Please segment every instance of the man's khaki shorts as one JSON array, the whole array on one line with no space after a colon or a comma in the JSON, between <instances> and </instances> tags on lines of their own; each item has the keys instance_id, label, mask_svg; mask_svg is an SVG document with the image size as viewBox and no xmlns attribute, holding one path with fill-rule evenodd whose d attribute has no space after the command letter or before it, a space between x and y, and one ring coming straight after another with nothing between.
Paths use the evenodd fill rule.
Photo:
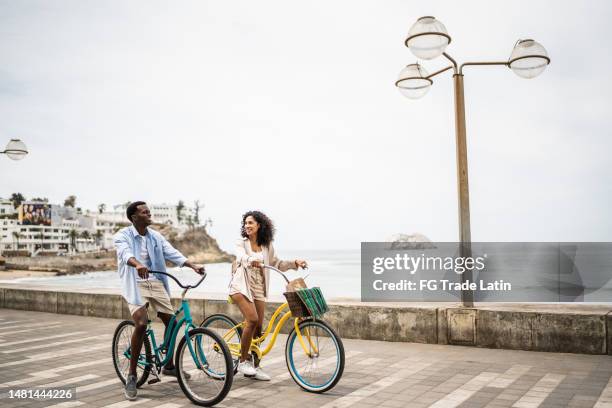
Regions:
<instances>
[{"instance_id":1,"label":"man's khaki shorts","mask_svg":"<svg viewBox=\"0 0 612 408\"><path fill-rule=\"evenodd\" d=\"M138 281L137 283L140 294L146 304L140 305L128 304L129 310L132 315L139 309L148 305L152 307L156 312L168 314L172 315L174 312L169 296L162 282L157 280L149 280L145 281Z\"/></svg>"}]
</instances>

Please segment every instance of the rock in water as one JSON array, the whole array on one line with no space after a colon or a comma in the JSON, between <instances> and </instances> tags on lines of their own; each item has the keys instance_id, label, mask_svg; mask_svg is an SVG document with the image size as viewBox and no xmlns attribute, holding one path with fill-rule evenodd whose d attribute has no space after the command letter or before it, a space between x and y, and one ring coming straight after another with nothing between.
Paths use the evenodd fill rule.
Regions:
<instances>
[{"instance_id":1,"label":"rock in water","mask_svg":"<svg viewBox=\"0 0 612 408\"><path fill-rule=\"evenodd\" d=\"M432 249L437 247L427 237L420 233L406 234L399 233L393 235L386 240L386 242L390 242L389 250L403 250L426 249Z\"/></svg>"}]
</instances>

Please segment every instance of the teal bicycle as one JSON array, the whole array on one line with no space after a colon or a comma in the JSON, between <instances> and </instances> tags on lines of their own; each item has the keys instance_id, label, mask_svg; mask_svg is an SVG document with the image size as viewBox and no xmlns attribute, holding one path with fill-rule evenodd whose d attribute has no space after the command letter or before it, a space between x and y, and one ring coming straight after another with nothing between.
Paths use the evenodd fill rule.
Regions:
<instances>
[{"instance_id":1,"label":"teal bicycle","mask_svg":"<svg viewBox=\"0 0 612 408\"><path fill-rule=\"evenodd\" d=\"M151 374L155 377L147 383L151 385L160 381L159 374L164 366L170 361L179 331L184 324L184 335L178 344L175 354L175 363L179 385L187 397L194 403L201 406L212 406L223 400L231 388L234 373L232 359L229 349L221 337L212 330L194 326L188 302L185 298L187 291L200 285L205 278L206 272L195 285L183 285L174 276L163 272L149 271L153 273L166 275L176 281L179 286L184 289L181 296L181 305L172 318L165 332L164 341L158 346L149 320L143 344L144 351L139 356L137 368L137 387L141 387L147 380ZM113 363L119 379L125 384L129 370L131 355L131 340L135 324L130 320L125 320L118 325L113 336L112 351ZM183 316L179 319L182 312Z\"/></svg>"}]
</instances>

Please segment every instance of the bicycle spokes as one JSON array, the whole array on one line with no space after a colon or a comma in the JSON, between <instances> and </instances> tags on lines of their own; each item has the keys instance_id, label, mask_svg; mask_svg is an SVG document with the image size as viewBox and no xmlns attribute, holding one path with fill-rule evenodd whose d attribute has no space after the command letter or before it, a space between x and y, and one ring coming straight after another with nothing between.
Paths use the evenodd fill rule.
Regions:
<instances>
[{"instance_id":1,"label":"bicycle spokes","mask_svg":"<svg viewBox=\"0 0 612 408\"><path fill-rule=\"evenodd\" d=\"M290 334L287 344L286 354L289 370L294 380L304 389L315 392L323 392L332 388L337 382L342 374L344 363L344 353L341 341L331 328L319 321L304 321Z\"/></svg>"},{"instance_id":2,"label":"bicycle spokes","mask_svg":"<svg viewBox=\"0 0 612 408\"><path fill-rule=\"evenodd\" d=\"M122 382L125 382L129 373L131 355L131 342L134 329L134 323L129 321L124 321L116 329L113 339L113 347L112 356L116 372ZM151 354L151 347L148 338L145 337L142 350L137 363L136 370L138 386L142 385L146 380L150 373L153 362L153 358Z\"/></svg>"},{"instance_id":3,"label":"bicycle spokes","mask_svg":"<svg viewBox=\"0 0 612 408\"><path fill-rule=\"evenodd\" d=\"M177 366L179 372L181 386L188 396L196 403L208 402L226 394L229 388L233 374L231 361L228 350L222 342L221 338L203 328L192 329L181 341L177 353ZM221 352L214 350L221 346Z\"/></svg>"},{"instance_id":4,"label":"bicycle spokes","mask_svg":"<svg viewBox=\"0 0 612 408\"><path fill-rule=\"evenodd\" d=\"M296 318L295 323L295 332L296 330L298 340L301 346L305 353L309 357L318 357L319 353L318 342L319 341L318 330L311 334L311 330L309 327L305 327L303 331L299 329L298 321Z\"/></svg>"}]
</instances>

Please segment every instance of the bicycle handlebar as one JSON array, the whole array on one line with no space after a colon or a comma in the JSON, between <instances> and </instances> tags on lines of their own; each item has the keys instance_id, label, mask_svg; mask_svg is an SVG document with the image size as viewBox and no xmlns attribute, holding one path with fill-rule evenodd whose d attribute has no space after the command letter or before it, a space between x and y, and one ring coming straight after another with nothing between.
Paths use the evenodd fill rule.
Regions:
<instances>
[{"instance_id":1,"label":"bicycle handlebar","mask_svg":"<svg viewBox=\"0 0 612 408\"><path fill-rule=\"evenodd\" d=\"M263 268L266 268L274 271L281 275L285 280L288 283L290 283L290 281L282 271L272 266L268 265L263 265ZM304 277L303 278L305 279L307 275Z\"/></svg>"},{"instance_id":2,"label":"bicycle handlebar","mask_svg":"<svg viewBox=\"0 0 612 408\"><path fill-rule=\"evenodd\" d=\"M190 289L198 287L203 281L206 278L207 274L204 270L202 277L195 285L184 285L174 276L173 275L166 272L149 270L149 273L152 273L165 275L173 279L178 285L179 286L184 289Z\"/></svg>"},{"instance_id":3,"label":"bicycle handlebar","mask_svg":"<svg viewBox=\"0 0 612 408\"><path fill-rule=\"evenodd\" d=\"M263 265L263 268L266 268L274 271L280 274L285 280L288 284L290 282L288 278L287 278L283 272L278 269L272 266L268 265Z\"/></svg>"}]
</instances>

